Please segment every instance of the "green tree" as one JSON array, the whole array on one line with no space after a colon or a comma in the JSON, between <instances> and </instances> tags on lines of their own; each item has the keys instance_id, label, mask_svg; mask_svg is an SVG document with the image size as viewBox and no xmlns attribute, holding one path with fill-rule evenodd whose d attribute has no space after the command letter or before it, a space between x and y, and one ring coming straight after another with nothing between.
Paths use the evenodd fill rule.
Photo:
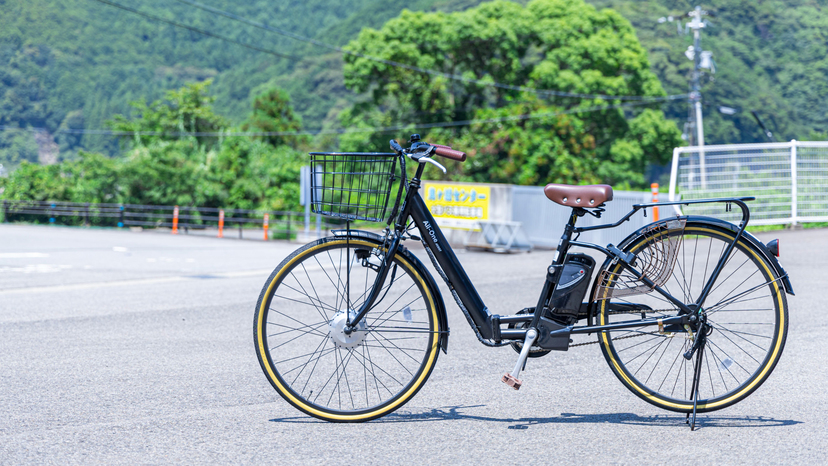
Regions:
<instances>
[{"instance_id":1,"label":"green tree","mask_svg":"<svg viewBox=\"0 0 828 466\"><path fill-rule=\"evenodd\" d=\"M99 154L80 151L78 159L47 166L24 162L7 178L3 178L2 198L18 200L42 200L97 203L119 203L280 210L298 210L298 185L300 166L307 161L304 155L288 145L273 146L270 142L256 138L228 136L206 143L198 137L140 136L138 141L123 157L112 159ZM205 98L206 85L195 84L168 93L168 100L142 106L142 115L134 120L119 117L114 124L137 131L169 129L176 121L191 122L197 132L215 128L223 121L212 112L209 98ZM290 101L282 100L281 105L290 109Z\"/></svg>"},{"instance_id":2,"label":"green tree","mask_svg":"<svg viewBox=\"0 0 828 466\"><path fill-rule=\"evenodd\" d=\"M612 10L598 10L580 0L535 0L524 6L511 2L499 0L453 14L404 12L378 30L366 29L347 48L360 54L467 78L467 82L391 66L359 56L345 56L345 84L366 97L341 115L345 126L390 126L413 121L436 123L454 120L508 118L502 122L475 124L451 134L443 130L427 136L437 142L462 141L464 149L487 155L487 162L466 167L458 176L507 182L537 184L553 181L580 182L604 181L642 187L643 173L647 163L664 160L663 148L680 144L679 131L660 111L608 107L620 101L563 97L541 102L534 93L488 85L492 82L575 93L663 97L664 93L629 22ZM374 150L387 144L388 135L384 133L351 134L342 138L344 149ZM648 139L635 128L638 117L659 127Z\"/></svg>"},{"instance_id":3,"label":"green tree","mask_svg":"<svg viewBox=\"0 0 828 466\"><path fill-rule=\"evenodd\" d=\"M275 133L300 131L302 124L301 118L296 115L290 103L290 98L286 92L277 88L273 88L259 95L254 99L252 111L247 121L242 127L245 131L251 131ZM267 135L261 138L273 146L277 146L285 144L295 147L304 139L298 136Z\"/></svg>"},{"instance_id":4,"label":"green tree","mask_svg":"<svg viewBox=\"0 0 828 466\"><path fill-rule=\"evenodd\" d=\"M165 92L165 100L158 100L148 104L144 101L135 101L130 104L141 113L138 119L130 120L122 115L115 115L113 120L107 123L115 130L133 134L121 137L123 141L138 146L147 145L154 141L165 140L177 140L183 137L180 133L216 133L228 126L228 122L222 117L214 113L211 105L215 98L208 95L211 79L203 82L189 84L180 89ZM220 137L212 135L203 135L193 137L201 146L215 146L218 142Z\"/></svg>"}]
</instances>

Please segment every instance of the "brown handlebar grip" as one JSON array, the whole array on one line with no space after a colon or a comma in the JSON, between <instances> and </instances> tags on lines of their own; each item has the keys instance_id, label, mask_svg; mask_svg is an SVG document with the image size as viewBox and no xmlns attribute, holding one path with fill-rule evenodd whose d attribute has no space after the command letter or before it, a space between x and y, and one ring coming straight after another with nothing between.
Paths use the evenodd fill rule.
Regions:
<instances>
[{"instance_id":1,"label":"brown handlebar grip","mask_svg":"<svg viewBox=\"0 0 828 466\"><path fill-rule=\"evenodd\" d=\"M462 162L466 160L466 153L443 146L435 145L435 154L454 160Z\"/></svg>"}]
</instances>

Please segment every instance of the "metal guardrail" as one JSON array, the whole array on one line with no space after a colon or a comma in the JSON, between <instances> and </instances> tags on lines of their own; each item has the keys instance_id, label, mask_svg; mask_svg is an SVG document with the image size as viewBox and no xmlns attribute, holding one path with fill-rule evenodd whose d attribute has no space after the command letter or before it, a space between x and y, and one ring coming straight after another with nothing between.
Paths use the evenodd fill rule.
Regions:
<instances>
[{"instance_id":1,"label":"metal guardrail","mask_svg":"<svg viewBox=\"0 0 828 466\"><path fill-rule=\"evenodd\" d=\"M305 232L305 212L267 211L240 209L224 209L209 207L171 206L101 203L77 203L53 201L2 200L3 221L37 221L47 217L49 222L76 225L122 227L138 226L152 228L171 228L183 229L186 234L191 230L222 229L238 229L239 238L243 238L243 230L252 228L265 229L265 216L271 237L287 239ZM339 226L323 219L318 230L312 227L310 231L315 232L316 236L332 227Z\"/></svg>"},{"instance_id":2,"label":"metal guardrail","mask_svg":"<svg viewBox=\"0 0 828 466\"><path fill-rule=\"evenodd\" d=\"M525 186L512 186L512 220L522 222L522 228L529 240L535 247L555 248L571 213L571 209L551 202L544 194L543 187ZM629 212L634 204L646 203L652 199L651 193L616 190L612 201L607 203L606 210L599 220L588 215L578 220L578 226L590 226L615 222ZM611 243L617 244L637 229L653 221L651 217L644 217L643 211L616 228L586 232L581 235L581 240L604 245Z\"/></svg>"},{"instance_id":3,"label":"metal guardrail","mask_svg":"<svg viewBox=\"0 0 828 466\"><path fill-rule=\"evenodd\" d=\"M741 144L683 147L674 149L669 196L670 201L681 199L685 200L741 196L755 196L757 201L750 203L751 215L750 223L754 225L791 224L810 222L828 222L828 142L805 142L793 140L784 143ZM739 216L736 212L728 213L716 206L697 205L681 209L687 213L712 216L731 221L738 220Z\"/></svg>"}]
</instances>

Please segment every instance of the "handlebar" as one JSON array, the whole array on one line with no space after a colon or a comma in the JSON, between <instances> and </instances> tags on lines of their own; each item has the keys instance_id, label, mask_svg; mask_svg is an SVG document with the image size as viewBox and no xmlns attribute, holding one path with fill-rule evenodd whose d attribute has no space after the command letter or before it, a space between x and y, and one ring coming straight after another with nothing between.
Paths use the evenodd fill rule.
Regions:
<instances>
[{"instance_id":1,"label":"handlebar","mask_svg":"<svg viewBox=\"0 0 828 466\"><path fill-rule=\"evenodd\" d=\"M466 157L466 153L461 151L455 150L448 146L432 144L435 148L434 152L438 155L454 160L461 162L465 161Z\"/></svg>"},{"instance_id":2,"label":"handlebar","mask_svg":"<svg viewBox=\"0 0 828 466\"><path fill-rule=\"evenodd\" d=\"M437 144L431 144L434 148L433 153L453 160L462 162L466 160L466 153L453 149L449 146ZM404 149L397 141L392 139L390 142L391 149L398 153L403 153Z\"/></svg>"}]
</instances>

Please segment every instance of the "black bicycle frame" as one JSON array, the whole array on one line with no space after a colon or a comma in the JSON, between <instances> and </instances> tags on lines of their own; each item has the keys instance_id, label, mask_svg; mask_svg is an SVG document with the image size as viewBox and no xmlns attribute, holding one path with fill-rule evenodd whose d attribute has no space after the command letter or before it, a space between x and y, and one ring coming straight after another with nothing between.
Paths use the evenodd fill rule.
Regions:
<instances>
[{"instance_id":1,"label":"black bicycle frame","mask_svg":"<svg viewBox=\"0 0 828 466\"><path fill-rule=\"evenodd\" d=\"M635 320L605 325L569 326L558 325L548 333L550 337L554 337L652 325L695 324L695 314L701 312L702 306L749 221L749 210L744 202L756 199L749 197L639 204L634 205L632 210L616 223L584 227L575 227L577 219L590 212L582 208L573 208L557 249L555 260L547 270L547 277L535 308L535 312L531 314L502 316L492 314L485 305L419 193L421 177L424 165L420 162L415 177L408 182L408 189L394 225L396 233L387 249L372 292L348 327L353 328L373 306L387 277L390 261L395 253L405 232L407 220L411 218L419 231L437 269L445 281L482 342L491 345L505 341L524 340L529 329L539 327L544 307L554 293L569 249L576 246L598 250L607 256L617 259L630 273L677 306L680 314L672 317ZM583 232L616 227L628 220L639 210L657 206L683 205L722 202L737 205L742 209L743 217L736 236L723 254L695 303L689 306L655 284L634 267L634 261L612 245L606 247L572 240L573 235ZM529 323L528 327L519 329L501 329L500 325L519 322Z\"/></svg>"}]
</instances>

